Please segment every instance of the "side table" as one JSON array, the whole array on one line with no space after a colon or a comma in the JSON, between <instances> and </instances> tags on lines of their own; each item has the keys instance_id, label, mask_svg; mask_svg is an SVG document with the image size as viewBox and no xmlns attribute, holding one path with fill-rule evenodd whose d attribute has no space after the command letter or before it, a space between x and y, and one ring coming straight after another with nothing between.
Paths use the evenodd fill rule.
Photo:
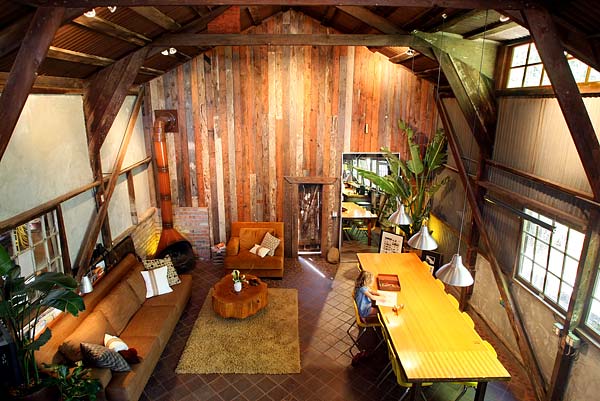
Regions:
<instances>
[{"instance_id":1,"label":"side table","mask_svg":"<svg viewBox=\"0 0 600 401\"><path fill-rule=\"evenodd\" d=\"M239 293L234 291L232 275L227 273L213 288L212 295L212 302L213 310L219 315L226 318L235 318L242 319L255 314L268 305L268 298L267 285L263 281L252 275L246 274L247 281L256 280L257 285L251 285L245 282L242 289Z\"/></svg>"}]
</instances>

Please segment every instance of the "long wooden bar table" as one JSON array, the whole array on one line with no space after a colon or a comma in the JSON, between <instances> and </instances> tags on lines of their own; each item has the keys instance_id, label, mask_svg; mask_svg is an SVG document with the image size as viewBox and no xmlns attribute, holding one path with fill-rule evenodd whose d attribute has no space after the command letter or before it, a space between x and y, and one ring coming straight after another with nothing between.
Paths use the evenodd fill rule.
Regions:
<instances>
[{"instance_id":1,"label":"long wooden bar table","mask_svg":"<svg viewBox=\"0 0 600 401\"><path fill-rule=\"evenodd\" d=\"M435 279L414 253L383 254L369 253L358 253L358 258L361 268L377 274L397 274L402 290L397 292L397 305L403 305L396 314L391 307L380 306L379 309L393 345L396 351L407 382L413 383L410 400L415 400L421 390L421 384L427 382L478 382L475 401L483 401L488 381L509 380L511 376L494 354L484 344L481 338L462 316L460 311L450 302L444 290L435 283Z\"/></svg>"},{"instance_id":2,"label":"long wooden bar table","mask_svg":"<svg viewBox=\"0 0 600 401\"><path fill-rule=\"evenodd\" d=\"M373 223L377 220L377 215L369 211L363 207L355 203L351 202L342 202L342 206L345 211L343 210L341 215L342 219L366 220L367 226L368 245L371 246L371 234Z\"/></svg>"}]
</instances>

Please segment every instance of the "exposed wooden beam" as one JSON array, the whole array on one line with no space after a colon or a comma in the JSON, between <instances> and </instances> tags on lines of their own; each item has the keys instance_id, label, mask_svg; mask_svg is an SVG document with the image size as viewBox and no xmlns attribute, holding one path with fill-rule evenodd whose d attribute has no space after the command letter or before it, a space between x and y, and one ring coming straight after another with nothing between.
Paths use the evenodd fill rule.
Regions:
<instances>
[{"instance_id":1,"label":"exposed wooden beam","mask_svg":"<svg viewBox=\"0 0 600 401\"><path fill-rule=\"evenodd\" d=\"M459 15L449 19L449 20L438 26L431 31L436 32L443 30L449 32L458 25L462 23L467 20L471 19L481 14L485 14L486 10L479 10L477 9L464 12Z\"/></svg>"},{"instance_id":2,"label":"exposed wooden beam","mask_svg":"<svg viewBox=\"0 0 600 401\"><path fill-rule=\"evenodd\" d=\"M37 76L32 87L32 92L37 90L46 92L49 91L54 91L64 93L83 93L86 86L85 80L74 78L70 78L50 76ZM0 72L0 91L4 91L9 75L9 73L4 72Z\"/></svg>"},{"instance_id":3,"label":"exposed wooden beam","mask_svg":"<svg viewBox=\"0 0 600 401\"><path fill-rule=\"evenodd\" d=\"M477 196L462 159L458 139L447 111L443 102L438 100L437 105L447 138L449 146L456 164L472 213L472 217L478 226L480 238L487 252L487 257L490 263L492 270L505 310L522 357L526 367L526 371L533 386L538 400L542 401L545 397L545 390L543 377L527 335L526 330L506 278L495 255L480 208L477 202Z\"/></svg>"},{"instance_id":4,"label":"exposed wooden beam","mask_svg":"<svg viewBox=\"0 0 600 401\"><path fill-rule=\"evenodd\" d=\"M32 13L21 18L17 21L11 24L0 32L0 58L18 49L24 37L34 14ZM66 9L63 18L63 24L82 14L86 10L82 9Z\"/></svg>"},{"instance_id":5,"label":"exposed wooden beam","mask_svg":"<svg viewBox=\"0 0 600 401\"><path fill-rule=\"evenodd\" d=\"M470 32L464 35L465 39L473 40L491 36L520 26L517 22L509 21L507 22L502 22L485 27L485 29L481 29L476 31Z\"/></svg>"},{"instance_id":6,"label":"exposed wooden beam","mask_svg":"<svg viewBox=\"0 0 600 401\"><path fill-rule=\"evenodd\" d=\"M493 92L492 81L472 68L442 51L436 49L435 51L444 74L450 85L467 123L472 124L473 134L477 142L481 154L486 159L491 157L494 143L495 131L497 120L497 110Z\"/></svg>"},{"instance_id":7,"label":"exposed wooden beam","mask_svg":"<svg viewBox=\"0 0 600 401\"><path fill-rule=\"evenodd\" d=\"M330 46L334 45L345 46L409 46L413 41L413 37L409 35L398 35L340 34L259 34L252 35L242 34L171 34L153 42L151 46L159 47L172 46L255 46L267 45L298 46L310 45L315 46Z\"/></svg>"},{"instance_id":8,"label":"exposed wooden beam","mask_svg":"<svg viewBox=\"0 0 600 401\"><path fill-rule=\"evenodd\" d=\"M118 179L120 170L133 132L142 103L143 95L143 87L137 97L124 136L111 175L104 193L104 200L99 209L95 218L91 223L82 242L82 248L77 265L78 268L77 277L78 282L87 271L97 239L108 212L108 207Z\"/></svg>"},{"instance_id":9,"label":"exposed wooden beam","mask_svg":"<svg viewBox=\"0 0 600 401\"><path fill-rule=\"evenodd\" d=\"M417 56L414 52L412 55L405 52L404 52L391 57L388 60L393 63L397 64L415 57Z\"/></svg>"},{"instance_id":10,"label":"exposed wooden beam","mask_svg":"<svg viewBox=\"0 0 600 401\"><path fill-rule=\"evenodd\" d=\"M139 6L137 7L131 7L131 11L132 10L150 21L163 28L167 30L174 31L180 29L181 25L175 21L175 20L154 7L146 6Z\"/></svg>"},{"instance_id":11,"label":"exposed wooden beam","mask_svg":"<svg viewBox=\"0 0 600 401\"><path fill-rule=\"evenodd\" d=\"M83 26L98 33L116 38L123 41L139 46L144 46L151 41L151 39L141 34L132 31L119 25L99 17L93 17L91 18L83 16L74 19L73 23Z\"/></svg>"},{"instance_id":12,"label":"exposed wooden beam","mask_svg":"<svg viewBox=\"0 0 600 401\"><path fill-rule=\"evenodd\" d=\"M534 10L526 10L524 14L535 42L546 71L555 91L557 99L570 132L596 201L600 200L600 145L588 113L564 53L564 50L550 13L545 9L538 9Z\"/></svg>"},{"instance_id":13,"label":"exposed wooden beam","mask_svg":"<svg viewBox=\"0 0 600 401\"><path fill-rule=\"evenodd\" d=\"M246 12L247 11L254 26L260 25L262 22L262 20L260 12L260 7L250 6L246 8Z\"/></svg>"},{"instance_id":14,"label":"exposed wooden beam","mask_svg":"<svg viewBox=\"0 0 600 401\"><path fill-rule=\"evenodd\" d=\"M442 7L462 9L521 9L536 6L535 2L531 2L516 0L378 0L376 6L409 7ZM215 5L240 5L240 0L94 0L94 6L158 6L162 5L166 6ZM330 5L335 6L341 3L347 5L374 6L373 0L347 0L342 2L338 0L292 0L284 3L289 6L317 6ZM89 0L28 0L32 4L52 6L79 7L89 7ZM282 5L282 0L253 0L252 5Z\"/></svg>"},{"instance_id":15,"label":"exposed wooden beam","mask_svg":"<svg viewBox=\"0 0 600 401\"><path fill-rule=\"evenodd\" d=\"M97 73L91 81L83 101L84 113L86 120L86 126L90 157L99 157L99 150L127 94L128 89L132 84L146 55L148 48L143 48L116 62Z\"/></svg>"},{"instance_id":16,"label":"exposed wooden beam","mask_svg":"<svg viewBox=\"0 0 600 401\"><path fill-rule=\"evenodd\" d=\"M337 9L336 7L335 7L330 6L326 7L322 17L321 20L322 25L327 26L329 26L335 14Z\"/></svg>"},{"instance_id":17,"label":"exposed wooden beam","mask_svg":"<svg viewBox=\"0 0 600 401\"><path fill-rule=\"evenodd\" d=\"M38 69L40 65L46 56L49 46L64 17L65 9L60 7L54 8L40 7L35 12L15 59L0 99L0 147L0 160L2 159L26 101L35 81Z\"/></svg>"}]
</instances>

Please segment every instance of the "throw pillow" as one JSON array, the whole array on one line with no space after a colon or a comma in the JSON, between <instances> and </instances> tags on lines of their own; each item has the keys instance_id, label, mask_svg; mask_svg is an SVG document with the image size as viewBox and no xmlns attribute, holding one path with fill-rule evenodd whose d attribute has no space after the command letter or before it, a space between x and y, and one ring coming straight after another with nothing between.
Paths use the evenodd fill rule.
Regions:
<instances>
[{"instance_id":1,"label":"throw pillow","mask_svg":"<svg viewBox=\"0 0 600 401\"><path fill-rule=\"evenodd\" d=\"M130 366L120 354L101 345L86 343L81 343L81 350L85 362L94 367L109 368L113 371L118 372L127 372L131 370Z\"/></svg>"},{"instance_id":2,"label":"throw pillow","mask_svg":"<svg viewBox=\"0 0 600 401\"><path fill-rule=\"evenodd\" d=\"M262 258L264 258L270 251L270 249L265 247L263 247L257 244L256 243L252 249L250 249L250 252L257 255Z\"/></svg>"},{"instance_id":3,"label":"throw pillow","mask_svg":"<svg viewBox=\"0 0 600 401\"><path fill-rule=\"evenodd\" d=\"M102 343L104 334L107 333L115 333L115 331L105 317L100 311L94 311L86 317L84 321L69 335L59 347L60 354L63 354L68 361L73 362L82 361L82 356L80 346L81 342L94 343Z\"/></svg>"},{"instance_id":4,"label":"throw pillow","mask_svg":"<svg viewBox=\"0 0 600 401\"><path fill-rule=\"evenodd\" d=\"M114 351L118 352L120 351L129 349L129 348L125 342L118 337L117 336L113 336L109 334L105 334L104 339L104 346Z\"/></svg>"},{"instance_id":5,"label":"throw pillow","mask_svg":"<svg viewBox=\"0 0 600 401\"><path fill-rule=\"evenodd\" d=\"M281 241L281 240L267 232L264 237L262 241L261 246L270 249L269 254L270 256L274 256L275 251L279 245Z\"/></svg>"},{"instance_id":6,"label":"throw pillow","mask_svg":"<svg viewBox=\"0 0 600 401\"><path fill-rule=\"evenodd\" d=\"M253 246L253 245L260 242L267 232L272 233L275 231L269 228L267 228L243 227L245 228L240 228L239 234L240 242L240 248L250 250Z\"/></svg>"},{"instance_id":7,"label":"throw pillow","mask_svg":"<svg viewBox=\"0 0 600 401\"><path fill-rule=\"evenodd\" d=\"M171 260L170 254L163 259L159 259L147 260L143 261L144 266L146 270L153 270L167 265L168 275L167 274L169 285L172 286L181 283L181 281L178 276L177 272Z\"/></svg>"},{"instance_id":8,"label":"throw pillow","mask_svg":"<svg viewBox=\"0 0 600 401\"><path fill-rule=\"evenodd\" d=\"M134 348L129 348L128 350L118 351L119 354L125 359L128 364L136 364L141 362L141 358L140 358L136 349Z\"/></svg>"},{"instance_id":9,"label":"throw pillow","mask_svg":"<svg viewBox=\"0 0 600 401\"><path fill-rule=\"evenodd\" d=\"M167 268L168 267L164 266L153 270L146 271L142 271L141 273L144 279L146 287L146 298L150 298L156 296L172 292L173 291L169 285L167 277Z\"/></svg>"}]
</instances>

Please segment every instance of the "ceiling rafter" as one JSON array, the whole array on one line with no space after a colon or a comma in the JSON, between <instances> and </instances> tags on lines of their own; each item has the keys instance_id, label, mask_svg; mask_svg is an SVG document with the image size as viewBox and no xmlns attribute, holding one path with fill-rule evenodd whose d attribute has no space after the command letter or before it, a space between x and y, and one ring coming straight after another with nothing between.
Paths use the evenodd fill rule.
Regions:
<instances>
[{"instance_id":1,"label":"ceiling rafter","mask_svg":"<svg viewBox=\"0 0 600 401\"><path fill-rule=\"evenodd\" d=\"M464 34L463 38L473 40L491 36L519 26L520 25L513 21L508 21L506 22L498 22L490 24L486 27L483 27Z\"/></svg>"},{"instance_id":2,"label":"ceiling rafter","mask_svg":"<svg viewBox=\"0 0 600 401\"><path fill-rule=\"evenodd\" d=\"M34 92L49 92L72 93L83 93L86 86L86 81L82 79L41 75L36 77L32 87ZM0 91L3 91L8 79L9 73L4 72L0 72Z\"/></svg>"},{"instance_id":3,"label":"ceiling rafter","mask_svg":"<svg viewBox=\"0 0 600 401\"><path fill-rule=\"evenodd\" d=\"M73 23L84 27L101 34L113 37L126 42L139 46L144 46L153 40L139 33L130 30L122 26L98 17L88 18L90 17L81 16L74 19Z\"/></svg>"},{"instance_id":4,"label":"ceiling rafter","mask_svg":"<svg viewBox=\"0 0 600 401\"><path fill-rule=\"evenodd\" d=\"M181 28L181 25L172 18L165 14L161 11L155 7L147 6L139 6L135 7L131 7L130 9L140 15L157 25L167 30L173 31Z\"/></svg>"}]
</instances>

